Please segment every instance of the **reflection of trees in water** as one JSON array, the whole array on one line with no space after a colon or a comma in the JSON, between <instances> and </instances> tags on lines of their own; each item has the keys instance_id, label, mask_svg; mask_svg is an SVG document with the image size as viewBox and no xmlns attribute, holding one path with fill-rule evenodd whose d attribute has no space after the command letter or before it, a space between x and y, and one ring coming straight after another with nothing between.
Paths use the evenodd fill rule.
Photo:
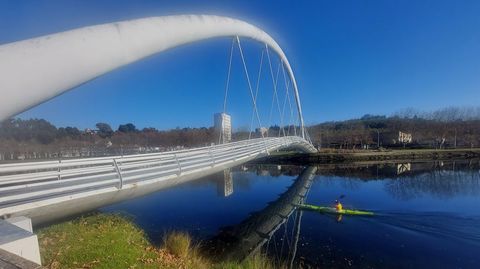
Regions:
<instances>
[{"instance_id":1,"label":"reflection of trees in water","mask_svg":"<svg viewBox=\"0 0 480 269\"><path fill-rule=\"evenodd\" d=\"M317 174L322 175L314 179L319 183L315 185L327 188L334 187L336 183L343 188L350 190L358 190L361 186L363 181L392 179L385 184L386 190L395 197L401 199L409 199L428 194L441 198L449 198L460 195L480 195L480 159L470 159L466 160L456 160L412 162L409 170L398 175L398 163L360 164L345 163L318 165ZM299 174L304 167L285 165L248 165L237 167L231 170L236 171L234 175L235 187L248 190L256 177L252 173L263 177L267 180L275 181L279 176L294 176Z\"/></svg>"},{"instance_id":2,"label":"reflection of trees in water","mask_svg":"<svg viewBox=\"0 0 480 269\"><path fill-rule=\"evenodd\" d=\"M234 174L234 180L235 188L238 190L250 190L252 185L252 180L253 178L250 173L244 173L238 172Z\"/></svg>"},{"instance_id":3,"label":"reflection of trees in water","mask_svg":"<svg viewBox=\"0 0 480 269\"><path fill-rule=\"evenodd\" d=\"M240 166L233 168L233 171L247 171L256 173L256 175L263 176L277 177L282 176L297 176L304 170L304 166L290 165L283 165L261 164L252 164Z\"/></svg>"},{"instance_id":4,"label":"reflection of trees in water","mask_svg":"<svg viewBox=\"0 0 480 269\"><path fill-rule=\"evenodd\" d=\"M469 159L465 160L455 160L420 162L413 162L407 166L411 169L407 169L398 174L399 163L361 164L345 163L321 165L318 166L317 174L322 175L314 180L318 182L315 186L320 186L325 188L329 188L333 187L337 184L346 189L354 190L360 188L362 182L373 180L388 180L385 184L385 189L396 198L401 199L410 199L427 195L432 195L439 198L446 199L461 195L480 195L480 163L479 159Z\"/></svg>"},{"instance_id":5,"label":"reflection of trees in water","mask_svg":"<svg viewBox=\"0 0 480 269\"><path fill-rule=\"evenodd\" d=\"M360 188L361 184L358 180L354 180L350 178L349 178L341 181L340 184L342 187L342 188L350 190L355 190Z\"/></svg>"},{"instance_id":6,"label":"reflection of trees in water","mask_svg":"<svg viewBox=\"0 0 480 269\"><path fill-rule=\"evenodd\" d=\"M359 189L362 183L358 178L343 177L329 176L319 176L321 177L317 177L313 180L316 182L315 186L319 186L315 188L329 188L333 187L337 184L338 184L343 188L349 190L355 190Z\"/></svg>"},{"instance_id":7,"label":"reflection of trees in water","mask_svg":"<svg viewBox=\"0 0 480 269\"><path fill-rule=\"evenodd\" d=\"M424 195L431 195L439 198L446 199L462 195L480 195L480 172L475 170L465 171L441 170L432 170L434 171L427 172L411 177L402 177L392 180L386 182L385 189L396 198L406 200L423 196Z\"/></svg>"},{"instance_id":8,"label":"reflection of trees in water","mask_svg":"<svg viewBox=\"0 0 480 269\"><path fill-rule=\"evenodd\" d=\"M258 179L256 176L264 177L264 180L271 181L277 181L280 176L286 176L297 177L305 168L301 166L285 165L241 165L227 170L233 172L233 179L236 190L237 189L250 191L253 181ZM214 184L223 183L225 180L225 170L217 173L188 182L188 186L206 186Z\"/></svg>"},{"instance_id":9,"label":"reflection of trees in water","mask_svg":"<svg viewBox=\"0 0 480 269\"><path fill-rule=\"evenodd\" d=\"M262 177L262 180L269 181L273 182L278 181L279 177L284 176L288 176L295 177L299 175L305 168L300 166L280 165L245 165L232 168L234 174L233 176L235 187L236 188L244 190L251 190L252 182L259 179L256 176Z\"/></svg>"},{"instance_id":10,"label":"reflection of trees in water","mask_svg":"<svg viewBox=\"0 0 480 269\"><path fill-rule=\"evenodd\" d=\"M364 180L381 179L390 178L409 177L422 174L434 170L480 170L480 159L469 159L467 160L456 160L434 161L426 161L390 163L367 163L363 164L355 163L323 164L318 166L317 174L327 176L335 176L349 178L355 178ZM398 170L399 165L408 166L409 169L403 169L400 174Z\"/></svg>"}]
</instances>

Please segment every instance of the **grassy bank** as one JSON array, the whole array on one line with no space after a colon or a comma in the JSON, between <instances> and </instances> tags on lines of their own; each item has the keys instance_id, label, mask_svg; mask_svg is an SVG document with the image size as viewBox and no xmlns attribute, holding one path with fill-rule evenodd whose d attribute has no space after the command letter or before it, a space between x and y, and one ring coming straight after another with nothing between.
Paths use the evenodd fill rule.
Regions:
<instances>
[{"instance_id":1,"label":"grassy bank","mask_svg":"<svg viewBox=\"0 0 480 269\"><path fill-rule=\"evenodd\" d=\"M350 162L373 161L411 161L416 160L423 161L438 160L461 159L480 158L480 148L475 148L473 149L409 149L387 150L359 150L355 151L351 150L346 151L338 150L322 150L316 153L292 153L286 154L282 153L269 155L267 158L260 159L254 162L263 163L268 163L281 164L285 163L290 164L316 164L327 163Z\"/></svg>"},{"instance_id":2,"label":"grassy bank","mask_svg":"<svg viewBox=\"0 0 480 269\"><path fill-rule=\"evenodd\" d=\"M188 234L177 232L170 233L165 236L161 247L154 247L148 240L143 231L126 218L117 215L105 214L98 214L87 217L83 217L37 230L43 266L47 268L232 268L274 268L273 264L262 255L257 255L242 262L231 261L219 262L211 260L200 253L198 244L194 245Z\"/></svg>"}]
</instances>

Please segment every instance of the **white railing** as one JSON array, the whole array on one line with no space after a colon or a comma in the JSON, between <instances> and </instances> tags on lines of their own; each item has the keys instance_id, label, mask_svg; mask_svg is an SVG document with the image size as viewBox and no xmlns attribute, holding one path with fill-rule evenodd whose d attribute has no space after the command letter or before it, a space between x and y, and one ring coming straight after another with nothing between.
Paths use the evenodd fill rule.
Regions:
<instances>
[{"instance_id":1,"label":"white railing","mask_svg":"<svg viewBox=\"0 0 480 269\"><path fill-rule=\"evenodd\" d=\"M9 207L41 200L95 190L109 188L120 189L154 179L170 178L174 176L180 176L187 173L193 173L220 166L225 166L230 163L254 158L273 150L294 145L300 146L309 151L314 151L313 146L300 137L291 136L276 138L262 138L206 147L168 152L132 155L77 159L69 159L57 161L27 162L0 165L0 217L2 214L2 210Z\"/></svg>"}]
</instances>

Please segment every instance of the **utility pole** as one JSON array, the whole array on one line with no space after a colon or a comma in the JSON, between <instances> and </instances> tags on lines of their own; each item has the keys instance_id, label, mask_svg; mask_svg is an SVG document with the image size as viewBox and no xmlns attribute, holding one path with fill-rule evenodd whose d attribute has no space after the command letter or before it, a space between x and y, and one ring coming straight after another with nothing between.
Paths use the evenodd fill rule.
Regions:
<instances>
[{"instance_id":1,"label":"utility pole","mask_svg":"<svg viewBox=\"0 0 480 269\"><path fill-rule=\"evenodd\" d=\"M457 146L457 130L455 127L455 132L454 143L454 147L456 150Z\"/></svg>"},{"instance_id":2,"label":"utility pole","mask_svg":"<svg viewBox=\"0 0 480 269\"><path fill-rule=\"evenodd\" d=\"M376 129L377 135L377 148L378 150L380 146L378 145L380 145L379 142L379 131L380 130Z\"/></svg>"}]
</instances>

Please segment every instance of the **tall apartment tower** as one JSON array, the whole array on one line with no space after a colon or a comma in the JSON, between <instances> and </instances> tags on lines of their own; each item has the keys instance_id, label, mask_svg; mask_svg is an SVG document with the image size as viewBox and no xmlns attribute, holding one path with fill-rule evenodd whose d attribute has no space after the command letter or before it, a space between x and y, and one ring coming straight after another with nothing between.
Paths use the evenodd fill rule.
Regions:
<instances>
[{"instance_id":1,"label":"tall apartment tower","mask_svg":"<svg viewBox=\"0 0 480 269\"><path fill-rule=\"evenodd\" d=\"M215 113L214 116L214 129L216 134L217 140L220 144L227 143L231 141L232 137L231 116L225 113Z\"/></svg>"}]
</instances>

